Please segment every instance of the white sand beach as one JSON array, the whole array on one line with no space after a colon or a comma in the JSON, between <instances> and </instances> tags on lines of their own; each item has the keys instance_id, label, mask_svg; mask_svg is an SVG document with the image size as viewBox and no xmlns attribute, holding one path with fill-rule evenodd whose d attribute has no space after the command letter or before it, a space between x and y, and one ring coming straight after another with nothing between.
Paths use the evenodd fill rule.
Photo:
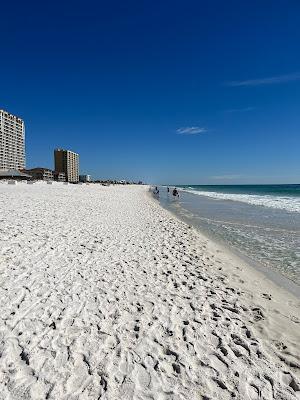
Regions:
<instances>
[{"instance_id":1,"label":"white sand beach","mask_svg":"<svg viewBox=\"0 0 300 400\"><path fill-rule=\"evenodd\" d=\"M0 191L0 400L62 399L157 400L274 399L279 400L300 399L300 301L225 249L215 244L162 208L144 186L119 186L44 184L27 185L23 183L12 185L1 183Z\"/></svg>"}]
</instances>

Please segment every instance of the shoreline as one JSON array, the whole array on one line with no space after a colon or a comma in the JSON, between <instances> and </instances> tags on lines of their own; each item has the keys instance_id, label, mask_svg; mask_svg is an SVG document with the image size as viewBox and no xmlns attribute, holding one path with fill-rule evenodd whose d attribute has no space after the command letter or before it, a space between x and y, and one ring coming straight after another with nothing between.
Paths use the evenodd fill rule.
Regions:
<instances>
[{"instance_id":1,"label":"shoreline","mask_svg":"<svg viewBox=\"0 0 300 400\"><path fill-rule=\"evenodd\" d=\"M249 270L253 276L271 286L273 291L279 290L285 295L290 296L298 302L300 299L300 287L295 283L277 271L272 269L268 269L263 265L232 247L223 241L219 241L201 230L198 225L193 225L192 221L186 217L186 218L181 214L177 214L175 210L169 209L163 206L155 196L149 190L149 197L173 217L190 228L191 227L202 240L206 241L213 250L218 253L224 254L235 263L242 263L245 268Z\"/></svg>"},{"instance_id":2,"label":"shoreline","mask_svg":"<svg viewBox=\"0 0 300 400\"><path fill-rule=\"evenodd\" d=\"M293 295L279 288L239 258L223 249L165 209L152 198L147 187L80 185L0 185L0 208L6 210L1 226L0 257L0 330L1 372L0 387L3 398L34 399L38 398L92 400L99 398L110 400L142 400L152 398L159 400L198 400L217 399L258 400L262 398L277 400L298 400L300 393L300 303Z\"/></svg>"},{"instance_id":3,"label":"shoreline","mask_svg":"<svg viewBox=\"0 0 300 400\"><path fill-rule=\"evenodd\" d=\"M248 255L241 250L228 243L225 239L218 238L208 232L203 230L199 224L192 218L192 214L190 211L186 210L178 203L178 210L174 208L168 207L153 195L151 196L158 201L161 207L168 211L181 221L191 226L207 239L213 242L218 246L229 252L248 264L250 269L252 268L261 273L279 287L284 289L299 299L300 299L300 285L285 275L277 269L272 267L268 267L264 265L259 261L254 259L249 255Z\"/></svg>"}]
</instances>

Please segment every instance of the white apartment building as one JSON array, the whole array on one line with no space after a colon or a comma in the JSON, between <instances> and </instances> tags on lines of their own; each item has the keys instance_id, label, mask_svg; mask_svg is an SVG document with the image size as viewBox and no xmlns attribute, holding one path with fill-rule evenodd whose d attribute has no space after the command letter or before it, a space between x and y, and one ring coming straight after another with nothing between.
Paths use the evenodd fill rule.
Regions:
<instances>
[{"instance_id":1,"label":"white apartment building","mask_svg":"<svg viewBox=\"0 0 300 400\"><path fill-rule=\"evenodd\" d=\"M0 109L0 169L4 170L11 169L19 170L25 168L25 130L24 121L20 118L4 110Z\"/></svg>"},{"instance_id":2,"label":"white apartment building","mask_svg":"<svg viewBox=\"0 0 300 400\"><path fill-rule=\"evenodd\" d=\"M79 177L79 181L81 182L88 183L86 182L91 182L91 176L89 175L80 175Z\"/></svg>"}]
</instances>

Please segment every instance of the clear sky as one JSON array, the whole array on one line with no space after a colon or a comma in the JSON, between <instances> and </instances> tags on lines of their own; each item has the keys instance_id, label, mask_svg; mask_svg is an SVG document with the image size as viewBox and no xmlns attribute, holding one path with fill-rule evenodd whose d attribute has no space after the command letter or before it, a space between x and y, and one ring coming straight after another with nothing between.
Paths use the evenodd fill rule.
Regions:
<instances>
[{"instance_id":1,"label":"clear sky","mask_svg":"<svg viewBox=\"0 0 300 400\"><path fill-rule=\"evenodd\" d=\"M27 167L42 166L53 168L53 149L60 146L80 153L81 173L89 173L96 178L142 179L149 182L185 184L226 183L300 183L300 0L227 0L100 1L60 1L42 2L29 1L1 2L0 107L22 117L26 124Z\"/></svg>"}]
</instances>

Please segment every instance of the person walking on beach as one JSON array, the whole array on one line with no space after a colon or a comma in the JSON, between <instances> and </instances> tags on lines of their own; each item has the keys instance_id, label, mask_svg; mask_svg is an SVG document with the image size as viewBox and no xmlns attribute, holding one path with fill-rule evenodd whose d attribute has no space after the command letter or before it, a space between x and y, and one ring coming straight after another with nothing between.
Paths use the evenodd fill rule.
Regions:
<instances>
[{"instance_id":1,"label":"person walking on beach","mask_svg":"<svg viewBox=\"0 0 300 400\"><path fill-rule=\"evenodd\" d=\"M170 188L168 186L167 188L167 192L169 193L170 192Z\"/></svg>"},{"instance_id":2,"label":"person walking on beach","mask_svg":"<svg viewBox=\"0 0 300 400\"><path fill-rule=\"evenodd\" d=\"M158 187L156 186L153 192L155 195L158 195L159 193Z\"/></svg>"}]
</instances>

